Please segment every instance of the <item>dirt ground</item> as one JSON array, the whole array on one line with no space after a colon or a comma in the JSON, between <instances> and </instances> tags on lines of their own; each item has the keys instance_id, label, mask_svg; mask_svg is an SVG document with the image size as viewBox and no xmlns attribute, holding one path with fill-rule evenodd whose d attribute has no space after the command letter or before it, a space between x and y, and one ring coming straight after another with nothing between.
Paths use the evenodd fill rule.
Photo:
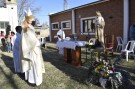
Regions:
<instances>
[{"instance_id":1,"label":"dirt ground","mask_svg":"<svg viewBox=\"0 0 135 89\"><path fill-rule=\"evenodd\" d=\"M58 51L56 45L52 43L47 43L47 47L46 49L42 48L42 50L46 72L47 73L43 74L43 82L40 86L36 86L32 84L30 84L26 81L24 79L24 74L18 74L14 72L13 58L12 51L11 53L3 52L0 49L0 89L102 89L102 87L100 86L89 83L88 85L86 82L87 77L88 79L88 68L85 64L80 67L76 67L72 65L65 62L63 56L58 54ZM130 82L127 87L124 88L127 89L135 89L135 60L132 59L127 62L126 63L125 59L122 59L117 66L117 68L127 72L128 74L127 78L129 78ZM82 61L85 61L85 49L82 49ZM112 56L112 60L115 60L117 56L117 53L113 58Z\"/></svg>"}]
</instances>

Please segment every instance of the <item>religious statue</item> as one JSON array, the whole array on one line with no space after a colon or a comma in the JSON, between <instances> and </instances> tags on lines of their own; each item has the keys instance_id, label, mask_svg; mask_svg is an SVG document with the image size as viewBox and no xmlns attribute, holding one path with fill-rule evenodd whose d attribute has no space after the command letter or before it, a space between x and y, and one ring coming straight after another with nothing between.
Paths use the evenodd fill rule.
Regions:
<instances>
[{"instance_id":1,"label":"religious statue","mask_svg":"<svg viewBox=\"0 0 135 89\"><path fill-rule=\"evenodd\" d=\"M105 23L104 19L99 11L96 12L97 16L95 23L95 27L96 31L95 30L96 35L95 36L96 38L99 42L103 48L105 48L104 39L104 29Z\"/></svg>"}]
</instances>

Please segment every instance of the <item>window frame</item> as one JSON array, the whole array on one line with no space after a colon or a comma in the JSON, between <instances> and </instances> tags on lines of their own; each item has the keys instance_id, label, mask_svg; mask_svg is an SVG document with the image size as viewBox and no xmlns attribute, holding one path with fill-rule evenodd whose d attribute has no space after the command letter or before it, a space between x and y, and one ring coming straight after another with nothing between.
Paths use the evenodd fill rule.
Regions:
<instances>
[{"instance_id":1,"label":"window frame","mask_svg":"<svg viewBox=\"0 0 135 89\"><path fill-rule=\"evenodd\" d=\"M80 21L80 29L81 27L80 31L82 35L86 35L90 34L91 35L95 35L94 31L93 33L91 32L83 32L83 21L85 20L92 19L96 19L96 16L90 16L92 17L81 18Z\"/></svg>"},{"instance_id":2,"label":"window frame","mask_svg":"<svg viewBox=\"0 0 135 89\"><path fill-rule=\"evenodd\" d=\"M71 30L71 20L67 20L65 21L61 21L61 28L64 30ZM63 28L63 23L66 23L69 22L70 27L68 28Z\"/></svg>"},{"instance_id":3,"label":"window frame","mask_svg":"<svg viewBox=\"0 0 135 89\"><path fill-rule=\"evenodd\" d=\"M4 23L5 28L10 24L8 23L10 22L6 21ZM6 24L7 23L9 24Z\"/></svg>"},{"instance_id":4,"label":"window frame","mask_svg":"<svg viewBox=\"0 0 135 89\"><path fill-rule=\"evenodd\" d=\"M52 30L59 30L59 22L53 22L55 23L51 23ZM58 25L58 28L54 28L53 25L56 24Z\"/></svg>"},{"instance_id":5,"label":"window frame","mask_svg":"<svg viewBox=\"0 0 135 89\"><path fill-rule=\"evenodd\" d=\"M6 29L7 28L6 24L7 22L8 24L7 25L9 25L9 23L8 21L0 21L0 29ZM4 23L3 27L4 25L4 28L1 27L1 23Z\"/></svg>"}]
</instances>

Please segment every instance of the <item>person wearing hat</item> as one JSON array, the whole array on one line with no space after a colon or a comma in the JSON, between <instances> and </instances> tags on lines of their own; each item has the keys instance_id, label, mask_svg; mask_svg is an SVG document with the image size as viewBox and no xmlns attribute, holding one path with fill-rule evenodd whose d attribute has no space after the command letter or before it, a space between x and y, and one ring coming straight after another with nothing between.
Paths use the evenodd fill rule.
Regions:
<instances>
[{"instance_id":1,"label":"person wearing hat","mask_svg":"<svg viewBox=\"0 0 135 89\"><path fill-rule=\"evenodd\" d=\"M96 31L95 30L95 35L96 39L100 42L101 46L105 48L104 39L104 29L105 23L104 19L99 11L96 12L97 16L95 23Z\"/></svg>"},{"instance_id":2,"label":"person wearing hat","mask_svg":"<svg viewBox=\"0 0 135 89\"><path fill-rule=\"evenodd\" d=\"M44 62L43 64L43 59L40 47L40 43L37 37L36 38L35 30L33 26L35 22L34 21L34 16L32 14L30 9L29 8L27 13L25 10L25 19L22 25L23 30L22 31L22 38L21 40L22 44L21 42L22 54L22 72L26 73L25 74L25 80L28 80L29 83L36 84L38 86L42 83L43 77L42 77L43 75L41 74L45 73Z\"/></svg>"}]
</instances>

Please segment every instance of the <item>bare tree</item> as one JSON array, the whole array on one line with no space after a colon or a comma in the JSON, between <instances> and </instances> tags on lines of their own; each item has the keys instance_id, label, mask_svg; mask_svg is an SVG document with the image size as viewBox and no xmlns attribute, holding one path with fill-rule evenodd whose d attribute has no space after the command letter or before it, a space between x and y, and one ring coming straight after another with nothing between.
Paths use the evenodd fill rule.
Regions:
<instances>
[{"instance_id":1,"label":"bare tree","mask_svg":"<svg viewBox=\"0 0 135 89\"><path fill-rule=\"evenodd\" d=\"M25 16L24 15L24 10L27 10L29 7L31 9L33 14L38 12L39 10L40 12L40 8L38 7L34 7L33 4L35 0L18 0L18 18L19 26L22 22L22 20L23 20Z\"/></svg>"},{"instance_id":2,"label":"bare tree","mask_svg":"<svg viewBox=\"0 0 135 89\"><path fill-rule=\"evenodd\" d=\"M44 22L42 25L45 29L49 28L48 22Z\"/></svg>"},{"instance_id":3,"label":"bare tree","mask_svg":"<svg viewBox=\"0 0 135 89\"><path fill-rule=\"evenodd\" d=\"M40 22L38 18L35 18L35 23L36 21L35 26L39 26L40 24Z\"/></svg>"}]
</instances>

